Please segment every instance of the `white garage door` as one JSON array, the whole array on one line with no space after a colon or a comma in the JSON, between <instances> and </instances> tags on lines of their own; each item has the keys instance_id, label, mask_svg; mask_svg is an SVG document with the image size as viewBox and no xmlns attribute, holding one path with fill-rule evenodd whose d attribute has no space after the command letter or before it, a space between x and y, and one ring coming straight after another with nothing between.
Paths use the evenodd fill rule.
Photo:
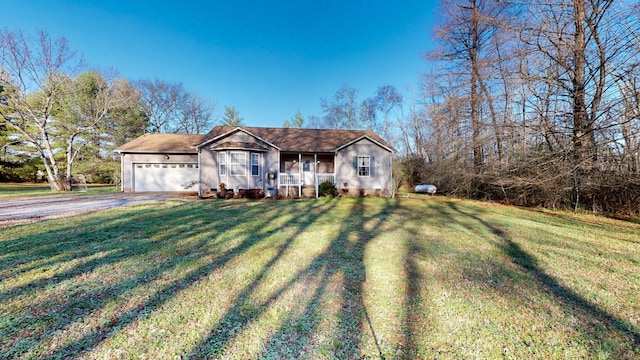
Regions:
<instances>
[{"instance_id":1,"label":"white garage door","mask_svg":"<svg viewBox=\"0 0 640 360\"><path fill-rule=\"evenodd\" d=\"M162 191L188 191L192 192L198 190L196 183L192 188L185 189L183 185L187 183L197 181L198 179L198 165L191 163L187 164L183 163L138 163L134 165L134 187L133 191L139 192Z\"/></svg>"}]
</instances>

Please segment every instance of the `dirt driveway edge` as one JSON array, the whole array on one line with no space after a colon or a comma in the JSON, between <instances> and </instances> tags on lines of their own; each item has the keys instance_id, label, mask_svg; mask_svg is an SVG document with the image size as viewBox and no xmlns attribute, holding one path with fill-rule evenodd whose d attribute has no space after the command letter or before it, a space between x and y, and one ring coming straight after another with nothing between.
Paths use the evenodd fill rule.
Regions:
<instances>
[{"instance_id":1,"label":"dirt driveway edge","mask_svg":"<svg viewBox=\"0 0 640 360\"><path fill-rule=\"evenodd\" d=\"M41 197L30 197L12 198L0 202L0 227L6 227L20 224L37 222L41 220L66 217L91 212L101 211L118 207L162 201L179 199L184 201L197 200L196 196L177 193L115 193L100 195L71 195L65 194Z\"/></svg>"}]
</instances>

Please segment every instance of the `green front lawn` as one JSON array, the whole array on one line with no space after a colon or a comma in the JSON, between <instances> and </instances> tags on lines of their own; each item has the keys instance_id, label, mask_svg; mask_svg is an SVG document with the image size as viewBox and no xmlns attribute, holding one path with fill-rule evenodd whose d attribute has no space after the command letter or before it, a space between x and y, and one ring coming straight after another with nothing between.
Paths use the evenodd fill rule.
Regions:
<instances>
[{"instance_id":1,"label":"green front lawn","mask_svg":"<svg viewBox=\"0 0 640 360\"><path fill-rule=\"evenodd\" d=\"M601 218L535 211L469 201L422 197L414 199L354 199L286 201L168 201L0 229L0 358L178 358L361 358L427 358L450 359L475 358L639 358L640 354L640 225Z\"/></svg>"}]
</instances>

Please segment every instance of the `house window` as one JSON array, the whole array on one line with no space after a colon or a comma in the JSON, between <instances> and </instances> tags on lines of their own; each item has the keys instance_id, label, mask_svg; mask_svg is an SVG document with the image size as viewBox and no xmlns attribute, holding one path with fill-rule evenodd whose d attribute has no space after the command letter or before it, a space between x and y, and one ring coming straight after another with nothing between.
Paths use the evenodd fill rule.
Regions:
<instances>
[{"instance_id":1,"label":"house window","mask_svg":"<svg viewBox=\"0 0 640 360\"><path fill-rule=\"evenodd\" d=\"M230 152L230 176L246 176L246 153L236 152Z\"/></svg>"},{"instance_id":2,"label":"house window","mask_svg":"<svg viewBox=\"0 0 640 360\"><path fill-rule=\"evenodd\" d=\"M226 153L224 152L220 152L219 155L219 173L222 177L223 176L227 175L227 168Z\"/></svg>"},{"instance_id":3,"label":"house window","mask_svg":"<svg viewBox=\"0 0 640 360\"><path fill-rule=\"evenodd\" d=\"M260 176L261 171L260 166L259 159L260 161L260 154L258 153L251 153L251 172L252 176Z\"/></svg>"},{"instance_id":4,"label":"house window","mask_svg":"<svg viewBox=\"0 0 640 360\"><path fill-rule=\"evenodd\" d=\"M358 176L363 177L369 177L370 175L370 156L358 156L357 159L357 170Z\"/></svg>"}]
</instances>

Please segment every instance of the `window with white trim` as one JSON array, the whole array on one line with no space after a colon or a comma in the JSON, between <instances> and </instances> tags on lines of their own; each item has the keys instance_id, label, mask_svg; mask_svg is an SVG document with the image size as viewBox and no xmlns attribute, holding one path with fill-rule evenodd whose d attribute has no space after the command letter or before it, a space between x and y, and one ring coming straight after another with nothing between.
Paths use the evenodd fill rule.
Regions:
<instances>
[{"instance_id":1,"label":"window with white trim","mask_svg":"<svg viewBox=\"0 0 640 360\"><path fill-rule=\"evenodd\" d=\"M260 176L261 171L260 162L260 154L258 153L251 153L251 159L250 157L251 163L251 175L254 176Z\"/></svg>"},{"instance_id":2,"label":"window with white trim","mask_svg":"<svg viewBox=\"0 0 640 360\"><path fill-rule=\"evenodd\" d=\"M223 176L227 175L227 166L226 153L224 152L219 152L219 175Z\"/></svg>"},{"instance_id":3,"label":"window with white trim","mask_svg":"<svg viewBox=\"0 0 640 360\"><path fill-rule=\"evenodd\" d=\"M230 152L230 176L246 176L246 153L242 152Z\"/></svg>"},{"instance_id":4,"label":"window with white trim","mask_svg":"<svg viewBox=\"0 0 640 360\"><path fill-rule=\"evenodd\" d=\"M370 162L370 156L359 156L361 155L357 156L357 173L359 177L369 177L371 173Z\"/></svg>"}]
</instances>

